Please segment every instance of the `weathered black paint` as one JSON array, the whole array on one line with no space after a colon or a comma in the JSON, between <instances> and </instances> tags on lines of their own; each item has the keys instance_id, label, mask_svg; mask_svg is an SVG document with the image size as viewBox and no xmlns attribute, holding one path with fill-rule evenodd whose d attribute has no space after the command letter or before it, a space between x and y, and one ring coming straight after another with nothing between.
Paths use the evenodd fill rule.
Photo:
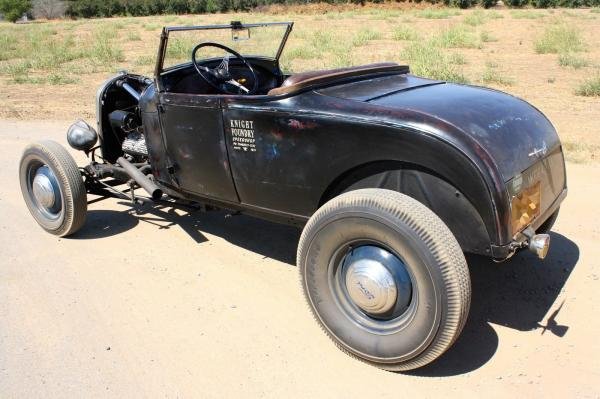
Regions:
<instances>
[{"instance_id":1,"label":"weathered black paint","mask_svg":"<svg viewBox=\"0 0 600 399\"><path fill-rule=\"evenodd\" d=\"M504 258L511 254L510 207L509 181L519 174L534 175L544 183L542 215L533 225L538 227L562 201L566 187L563 158L559 139L551 124L537 109L517 98L492 90L423 79L407 74L386 74L378 76L357 78L284 96L234 96L157 92L154 83L145 89L140 105L153 173L158 183L171 195L237 209L284 222L302 224L326 201L341 192L361 187L383 187L407 193L429 206L450 226L464 250ZM256 151L234 150L231 128L231 120L252 121ZM537 148L544 148L544 156L529 155ZM177 78L168 74L158 77L172 83ZM170 73L187 76L185 67ZM276 65L270 68L260 59L265 71L277 69ZM275 81L284 77L276 74Z\"/></svg>"},{"instance_id":2,"label":"weathered black paint","mask_svg":"<svg viewBox=\"0 0 600 399\"><path fill-rule=\"evenodd\" d=\"M162 106L161 123L166 150L174 164L175 174L179 188L188 192L233 202L239 201L232 179L223 130L223 121L217 98L198 99L196 95L168 93L160 94L160 102Z\"/></svg>"}]
</instances>

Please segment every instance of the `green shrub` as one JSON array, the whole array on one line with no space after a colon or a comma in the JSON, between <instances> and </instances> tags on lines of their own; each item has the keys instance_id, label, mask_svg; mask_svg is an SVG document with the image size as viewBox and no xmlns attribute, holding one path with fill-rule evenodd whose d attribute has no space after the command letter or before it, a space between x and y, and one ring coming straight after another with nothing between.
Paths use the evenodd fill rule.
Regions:
<instances>
[{"instance_id":1,"label":"green shrub","mask_svg":"<svg viewBox=\"0 0 600 399\"><path fill-rule=\"evenodd\" d=\"M586 80L576 89L575 93L581 96L596 97L600 97L600 75L590 78Z\"/></svg>"},{"instance_id":2,"label":"green shrub","mask_svg":"<svg viewBox=\"0 0 600 399\"><path fill-rule=\"evenodd\" d=\"M558 23L547 27L542 36L535 41L535 51L540 54L555 53L565 53L583 51L586 47L579 31L577 28L566 23Z\"/></svg>"},{"instance_id":3,"label":"green shrub","mask_svg":"<svg viewBox=\"0 0 600 399\"><path fill-rule=\"evenodd\" d=\"M4 61L13 58L13 54L17 48L17 39L16 35L12 32L4 31L0 31L0 61Z\"/></svg>"},{"instance_id":4,"label":"green shrub","mask_svg":"<svg viewBox=\"0 0 600 399\"><path fill-rule=\"evenodd\" d=\"M291 60L296 59L310 59L317 58L318 54L314 48L309 46L304 46L300 47L297 47L286 49L284 54L286 58Z\"/></svg>"},{"instance_id":5,"label":"green shrub","mask_svg":"<svg viewBox=\"0 0 600 399\"><path fill-rule=\"evenodd\" d=\"M135 61L135 65L138 66L144 66L151 65L155 64L155 58L151 56L139 56Z\"/></svg>"},{"instance_id":6,"label":"green shrub","mask_svg":"<svg viewBox=\"0 0 600 399\"><path fill-rule=\"evenodd\" d=\"M472 26L476 26L484 24L486 20L486 18L484 14L485 13L480 10L476 10L466 16L465 17L463 21L466 24Z\"/></svg>"},{"instance_id":7,"label":"green shrub","mask_svg":"<svg viewBox=\"0 0 600 399\"><path fill-rule=\"evenodd\" d=\"M468 79L463 74L461 70L456 67L459 58L447 55L439 49L432 43L413 42L402 52L401 57L409 62L412 73L429 78L460 83L468 83Z\"/></svg>"},{"instance_id":8,"label":"green shrub","mask_svg":"<svg viewBox=\"0 0 600 399\"><path fill-rule=\"evenodd\" d=\"M504 86L509 86L515 83L514 82L513 79L505 76L496 69L497 65L493 63L487 63L484 71L481 78L482 83L487 84L494 84Z\"/></svg>"},{"instance_id":9,"label":"green shrub","mask_svg":"<svg viewBox=\"0 0 600 399\"><path fill-rule=\"evenodd\" d=\"M139 33L136 31L129 31L127 35L127 39L130 41L141 41L141 37Z\"/></svg>"},{"instance_id":10,"label":"green shrub","mask_svg":"<svg viewBox=\"0 0 600 399\"><path fill-rule=\"evenodd\" d=\"M511 16L516 19L535 19L542 18L544 15L541 13L536 11L530 10L512 10L511 12Z\"/></svg>"},{"instance_id":11,"label":"green shrub","mask_svg":"<svg viewBox=\"0 0 600 399\"><path fill-rule=\"evenodd\" d=\"M558 6L559 4L559 0L531 0L531 3L534 7L539 8L554 8Z\"/></svg>"},{"instance_id":12,"label":"green shrub","mask_svg":"<svg viewBox=\"0 0 600 399\"><path fill-rule=\"evenodd\" d=\"M48 76L48 82L52 85L62 85L76 83L79 81L77 78L75 78L61 74L55 73L53 73Z\"/></svg>"},{"instance_id":13,"label":"green shrub","mask_svg":"<svg viewBox=\"0 0 600 399\"><path fill-rule=\"evenodd\" d=\"M498 39L486 31L482 31L480 34L480 38L481 42L487 43L488 42L494 42L498 40Z\"/></svg>"},{"instance_id":14,"label":"green shrub","mask_svg":"<svg viewBox=\"0 0 600 399\"><path fill-rule=\"evenodd\" d=\"M477 0L444 0L444 4L448 6L462 8L464 9L469 8L477 3Z\"/></svg>"},{"instance_id":15,"label":"green shrub","mask_svg":"<svg viewBox=\"0 0 600 399\"><path fill-rule=\"evenodd\" d=\"M450 63L456 65L463 65L467 64L467 62L463 54L458 53L454 53L450 55L449 60Z\"/></svg>"},{"instance_id":16,"label":"green shrub","mask_svg":"<svg viewBox=\"0 0 600 399\"><path fill-rule=\"evenodd\" d=\"M423 9L415 14L419 17L429 19L444 19L448 18L452 16L461 15L457 10L445 9Z\"/></svg>"},{"instance_id":17,"label":"green shrub","mask_svg":"<svg viewBox=\"0 0 600 399\"><path fill-rule=\"evenodd\" d=\"M400 27L395 28L392 34L393 39L396 40L401 40L412 41L416 40L420 37L414 28L403 26L398 26Z\"/></svg>"},{"instance_id":18,"label":"green shrub","mask_svg":"<svg viewBox=\"0 0 600 399\"><path fill-rule=\"evenodd\" d=\"M489 8L494 6L497 4L497 0L482 0L481 3L484 8Z\"/></svg>"},{"instance_id":19,"label":"green shrub","mask_svg":"<svg viewBox=\"0 0 600 399\"><path fill-rule=\"evenodd\" d=\"M114 31L104 30L97 30L94 35L94 44L90 52L91 59L97 64L109 67L119 62L123 62L125 59L122 49L111 40L115 37Z\"/></svg>"},{"instance_id":20,"label":"green shrub","mask_svg":"<svg viewBox=\"0 0 600 399\"><path fill-rule=\"evenodd\" d=\"M361 46L372 40L376 40L381 38L381 33L377 31L368 28L364 28L360 30L354 37L352 43L355 46Z\"/></svg>"},{"instance_id":21,"label":"green shrub","mask_svg":"<svg viewBox=\"0 0 600 399\"><path fill-rule=\"evenodd\" d=\"M481 46L477 37L473 32L473 31L463 25L456 25L443 31L433 39L435 44L441 47L450 48L478 48Z\"/></svg>"},{"instance_id":22,"label":"green shrub","mask_svg":"<svg viewBox=\"0 0 600 399\"><path fill-rule=\"evenodd\" d=\"M529 4L529 0L509 0L504 3L513 7L523 7Z\"/></svg>"},{"instance_id":23,"label":"green shrub","mask_svg":"<svg viewBox=\"0 0 600 399\"><path fill-rule=\"evenodd\" d=\"M565 67L571 67L575 69L579 69L590 65L590 63L587 59L574 55L570 53L564 53L559 55L559 65Z\"/></svg>"},{"instance_id":24,"label":"green shrub","mask_svg":"<svg viewBox=\"0 0 600 399\"><path fill-rule=\"evenodd\" d=\"M11 22L15 22L31 9L32 5L30 0L0 0L0 13L4 15L4 18Z\"/></svg>"}]
</instances>

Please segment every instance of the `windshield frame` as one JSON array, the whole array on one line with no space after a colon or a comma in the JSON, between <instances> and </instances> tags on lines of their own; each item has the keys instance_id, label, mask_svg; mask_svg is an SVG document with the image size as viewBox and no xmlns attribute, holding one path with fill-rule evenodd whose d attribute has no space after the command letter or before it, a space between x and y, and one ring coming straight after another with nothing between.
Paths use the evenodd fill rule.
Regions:
<instances>
[{"instance_id":1,"label":"windshield frame","mask_svg":"<svg viewBox=\"0 0 600 399\"><path fill-rule=\"evenodd\" d=\"M287 26L278 49L274 58L270 57L266 57L264 58L272 59L278 63L288 38L293 26L293 22L279 22L242 24L238 21L233 21L229 24L197 26L171 26L163 27L161 35L155 71L156 80L158 83L160 75L165 71L173 69L178 67L178 65L163 69L164 61L170 32L189 31L196 30L236 29L251 28L256 28L272 26Z\"/></svg>"}]
</instances>

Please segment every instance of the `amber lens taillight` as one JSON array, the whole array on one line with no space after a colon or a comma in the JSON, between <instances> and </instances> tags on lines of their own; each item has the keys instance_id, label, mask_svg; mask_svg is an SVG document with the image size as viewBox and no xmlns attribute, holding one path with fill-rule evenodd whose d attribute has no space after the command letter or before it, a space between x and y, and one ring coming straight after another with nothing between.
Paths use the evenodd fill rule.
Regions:
<instances>
[{"instance_id":1,"label":"amber lens taillight","mask_svg":"<svg viewBox=\"0 0 600 399\"><path fill-rule=\"evenodd\" d=\"M512 217L511 222L513 235L519 232L529 225L540 213L541 193L541 183L538 181L533 185L525 189L511 199L511 211Z\"/></svg>"}]
</instances>

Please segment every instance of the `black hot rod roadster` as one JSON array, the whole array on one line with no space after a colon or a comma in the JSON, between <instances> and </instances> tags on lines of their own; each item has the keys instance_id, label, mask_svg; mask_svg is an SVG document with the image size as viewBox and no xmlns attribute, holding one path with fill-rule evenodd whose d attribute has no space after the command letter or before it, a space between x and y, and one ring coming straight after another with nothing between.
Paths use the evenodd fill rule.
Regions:
<instances>
[{"instance_id":1,"label":"black hot rod roadster","mask_svg":"<svg viewBox=\"0 0 600 399\"><path fill-rule=\"evenodd\" d=\"M242 24L234 21L230 25L163 28L153 79L123 72L105 82L97 92L97 131L81 120L72 125L66 134L70 146L87 154L91 163L79 168L64 147L47 140L26 147L20 163L20 181L25 202L36 221L48 232L65 237L83 226L87 209L86 193L130 199L135 203L165 203L175 206L204 206L229 209L304 227L298 247L297 263L305 296L318 322L341 349L362 360L388 370L409 370L430 363L451 346L460 333L469 312L471 289L465 252L484 255L501 262L526 247L543 259L549 247L549 232L567 191L563 153L556 131L543 113L524 101L495 90L421 78L410 74L408 66L384 63L287 75L280 69L279 60L293 23ZM137 195L141 187L149 195Z\"/></svg>"}]
</instances>

